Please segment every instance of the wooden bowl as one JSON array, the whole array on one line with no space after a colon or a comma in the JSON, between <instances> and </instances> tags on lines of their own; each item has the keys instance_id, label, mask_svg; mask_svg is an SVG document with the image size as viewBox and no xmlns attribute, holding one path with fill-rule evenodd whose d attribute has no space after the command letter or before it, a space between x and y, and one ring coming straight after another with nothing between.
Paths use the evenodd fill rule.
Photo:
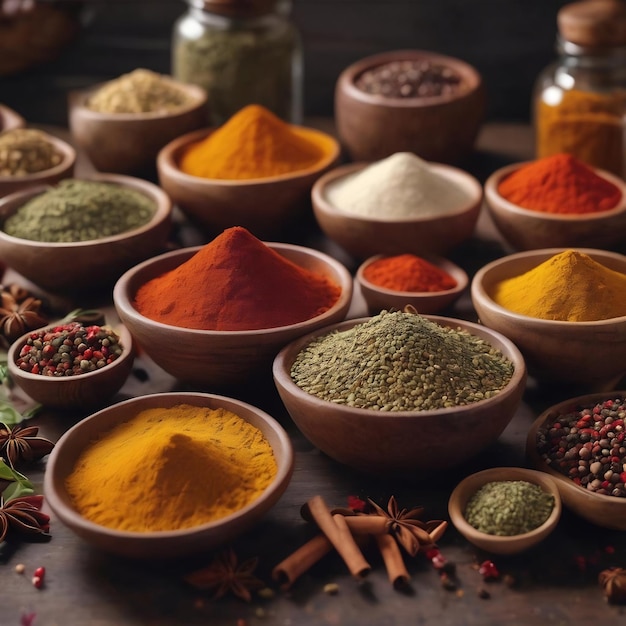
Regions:
<instances>
[{"instance_id":1,"label":"wooden bowl","mask_svg":"<svg viewBox=\"0 0 626 626\"><path fill-rule=\"evenodd\" d=\"M316 180L337 162L340 152L339 143L328 134L309 128L293 126L300 135L314 137L317 142L325 146L326 157L314 167L278 176L256 179L236 180L208 179L183 173L179 168L180 158L188 145L203 140L216 130L211 128L190 133L176 139L163 148L158 155L157 166L160 184L180 209L196 226L209 235L215 235L232 226L243 226L261 239L281 233L284 228L295 223L310 205L311 188Z\"/></svg>"},{"instance_id":2,"label":"wooden bowl","mask_svg":"<svg viewBox=\"0 0 626 626\"><path fill-rule=\"evenodd\" d=\"M335 115L338 135L353 161L375 161L397 152L413 152L426 160L447 163L457 163L471 153L480 127L484 118L486 100L482 78L475 68L461 60L428 51L416 50L400 50L375 55L360 60L346 68L339 76L335 90ZM464 87L454 94L425 98L393 98L365 93L355 85L355 80L366 70L391 62L405 60L428 61L449 67L461 76Z\"/></svg>"},{"instance_id":3,"label":"wooden bowl","mask_svg":"<svg viewBox=\"0 0 626 626\"><path fill-rule=\"evenodd\" d=\"M177 87L187 92L192 97L192 102L186 106L171 112L161 113L104 113L93 111L85 106L86 101L103 85L96 85L86 90L69 93L69 126L73 137L78 145L85 153L98 171L142 176L155 173L157 155L160 149L176 137L206 125L208 120L207 97L206 92L198 86L176 82Z\"/></svg>"},{"instance_id":4,"label":"wooden bowl","mask_svg":"<svg viewBox=\"0 0 626 626\"><path fill-rule=\"evenodd\" d=\"M592 406L609 398L626 397L626 390L588 394L566 400L550 407L538 416L528 432L526 446L526 454L532 466L550 476L557 485L559 492L565 506L581 517L594 524L601 527L620 530L626 530L626 499L597 493L576 484L573 480L554 469L542 458L537 449L537 434L540 428L547 422L552 420L556 415L573 411L579 408Z\"/></svg>"},{"instance_id":5,"label":"wooden bowl","mask_svg":"<svg viewBox=\"0 0 626 626\"><path fill-rule=\"evenodd\" d=\"M17 128L24 128L26 125L26 121L19 113L7 106L0 103L0 132Z\"/></svg>"},{"instance_id":6,"label":"wooden bowl","mask_svg":"<svg viewBox=\"0 0 626 626\"><path fill-rule=\"evenodd\" d=\"M370 315L375 315L384 309L392 309L403 310L406 305L412 305L419 314L434 314L439 312L454 303L468 286L469 280L467 273L460 267L448 260L438 257L431 257L426 260L445 271L457 281L457 285L450 289L432 292L417 292L392 290L375 284L365 278L364 273L367 267L372 263L384 257L384 255L376 255L368 259L359 266L356 273L356 281L365 300Z\"/></svg>"},{"instance_id":7,"label":"wooden bowl","mask_svg":"<svg viewBox=\"0 0 626 626\"><path fill-rule=\"evenodd\" d=\"M36 187L43 185L53 185L63 179L73 177L75 165L77 155L75 149L71 145L57 137L46 133L48 141L53 145L56 151L61 155L62 159L60 163L53 167L42 171L22 176L18 176L0 175L0 198L21 190Z\"/></svg>"},{"instance_id":8,"label":"wooden bowl","mask_svg":"<svg viewBox=\"0 0 626 626\"><path fill-rule=\"evenodd\" d=\"M7 364L11 379L31 398L44 406L59 409L72 409L101 406L118 392L126 381L131 371L135 354L132 338L128 330L123 325L112 328L120 337L120 343L124 349L122 354L113 362L98 370L82 374L58 378L29 373L20 369L16 363L22 348L33 331L29 331L12 343L8 351ZM58 324L50 324L43 328L52 328Z\"/></svg>"},{"instance_id":9,"label":"wooden bowl","mask_svg":"<svg viewBox=\"0 0 626 626\"><path fill-rule=\"evenodd\" d=\"M327 401L306 392L296 385L290 374L291 368L299 352L314 339L333 331L345 331L370 318L350 320L315 331L290 343L279 352L273 364L274 381L281 398L295 424L310 442L336 461L368 473L398 474L424 471L433 472L459 465L477 454L496 440L512 418L520 402L525 387L526 373L523 358L513 343L498 333L476 324L455 319L435 316L425 316L431 320L442 325L465 330L485 340L498 349L513 362L515 371L509 384L492 398L463 406L426 411L386 412L351 407Z\"/></svg>"},{"instance_id":10,"label":"wooden bowl","mask_svg":"<svg viewBox=\"0 0 626 626\"><path fill-rule=\"evenodd\" d=\"M226 544L251 527L273 507L288 486L293 469L293 453L290 439L279 423L266 413L255 407L231 398L199 393L160 393L138 397L112 405L86 418L70 429L59 439L47 462L44 485L45 499L59 520L82 539L98 549L127 557L142 559L169 559L194 555ZM233 412L259 429L270 443L278 466L277 476L259 498L240 510L224 518L189 529L141 533L116 530L101 526L85 519L74 508L65 486L66 480L85 447L104 432L144 410L152 408L169 408L182 403L211 408L224 408Z\"/></svg>"},{"instance_id":11,"label":"wooden bowl","mask_svg":"<svg viewBox=\"0 0 626 626\"><path fill-rule=\"evenodd\" d=\"M529 372L539 380L581 385L591 391L609 387L626 372L626 316L603 320L583 322L555 321L529 317L515 313L497 304L491 296L496 285L506 279L521 275L555 255L564 252L562 248L547 249L521 252L498 259L481 268L475 275L471 284L471 296L473 304L482 324L503 334L515 343L524 356ZM603 250L576 248L612 270L626 273L626 256Z\"/></svg>"},{"instance_id":12,"label":"wooden bowl","mask_svg":"<svg viewBox=\"0 0 626 626\"><path fill-rule=\"evenodd\" d=\"M508 555L517 553L527 550L542 541L556 528L562 512L561 495L556 483L550 476L535 470L513 467L498 467L485 470L472 474L461 481L453 491L449 499L448 508L450 519L458 531L471 543L481 549L494 554ZM538 485L545 491L554 496L554 507L548 519L541 525L530 532L511 536L500 536L488 534L480 531L469 524L465 518L464 514L466 506L471 497L485 484L500 481L524 481Z\"/></svg>"},{"instance_id":13,"label":"wooden bowl","mask_svg":"<svg viewBox=\"0 0 626 626\"><path fill-rule=\"evenodd\" d=\"M506 177L531 162L521 162L498 169L486 180L484 189L487 208L497 228L508 243L518 250L528 250L557 247L574 247L601 248L610 247L626 240L626 183L621 179L606 171L595 169L595 173L618 187L622 193L622 201L613 209L596 213L582 214L553 214L524 208L512 203L501 196L498 191L499 184Z\"/></svg>"},{"instance_id":14,"label":"wooden bowl","mask_svg":"<svg viewBox=\"0 0 626 626\"><path fill-rule=\"evenodd\" d=\"M92 174L82 179L118 184L137 190L153 200L157 209L150 222L138 228L116 235L88 241L60 243L35 241L13 237L2 230L5 220L27 201L49 189L41 186L14 193L0 200L0 256L7 265L32 282L47 291L68 294L74 294L106 289L127 269L138 262L162 251L168 238L171 225L172 204L168 196L156 185L141 179L113 174Z\"/></svg>"},{"instance_id":15,"label":"wooden bowl","mask_svg":"<svg viewBox=\"0 0 626 626\"><path fill-rule=\"evenodd\" d=\"M272 360L281 348L292 340L313 330L343 320L349 311L352 295L352 277L343 265L322 252L304 247L279 243L267 243L269 247L297 265L325 276L341 287L341 294L334 306L322 314L308 320L291 325L259 330L230 331L199 330L168 325L144 316L133 305L134 296L141 285L177 267L192 257L201 247L187 248L170 252L148 260L127 271L117 282L113 291L113 300L119 316L143 350L164 370L181 381L205 387L220 388L240 383L253 377L262 376L265 369L270 378Z\"/></svg>"},{"instance_id":16,"label":"wooden bowl","mask_svg":"<svg viewBox=\"0 0 626 626\"><path fill-rule=\"evenodd\" d=\"M323 232L355 258L362 259L379 254L392 255L404 253L411 253L421 256L444 256L449 251L472 236L479 216L483 198L482 186L475 178L463 170L445 164L431 164L434 170L447 177L454 183L465 187L472 200L455 211L443 213L439 216L416 217L402 220L391 220L362 216L339 210L329 202L326 191L329 185L339 179L364 169L369 164L359 163L339 166L321 177L313 186L312 197L314 216Z\"/></svg>"}]
</instances>

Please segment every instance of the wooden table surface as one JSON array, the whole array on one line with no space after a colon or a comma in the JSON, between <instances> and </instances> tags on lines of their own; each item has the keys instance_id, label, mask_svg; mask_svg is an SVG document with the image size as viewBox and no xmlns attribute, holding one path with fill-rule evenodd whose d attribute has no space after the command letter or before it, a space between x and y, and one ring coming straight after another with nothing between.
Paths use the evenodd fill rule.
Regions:
<instances>
[{"instance_id":1,"label":"wooden table surface","mask_svg":"<svg viewBox=\"0 0 626 626\"><path fill-rule=\"evenodd\" d=\"M299 579L288 593L277 591L273 598L245 603L231 596L215 601L183 582L183 575L210 562L212 553L170 563L137 563L97 552L75 536L52 516L50 542L4 544L0 552L0 626L19 626L24 616L36 614L32 626L179 626L200 624L306 626L315 624L369 626L420 625L501 625L596 624L608 626L626 621L625 608L607 604L596 579L600 568L626 565L626 534L597 528L565 510L556 532L537 548L514 557L491 557L472 547L450 525L439 546L445 557L457 565L458 590L444 590L432 565L422 556L405 559L412 578L410 590L402 592L392 589L379 555L367 552L373 570L364 583L356 584L336 554L330 554ZM263 408L281 422L293 440L296 471L282 499L259 524L232 544L240 559L259 557L258 576L271 586L271 568L315 534L313 528L299 517L301 504L320 493L330 506L346 506L348 495L370 497L383 505L394 494L402 507L424 506L424 519L447 519L447 501L452 488L469 473L488 467L506 465L525 466L524 445L527 430L538 413L555 402L580 394L582 390L540 386L531 379L519 410L496 444L469 463L444 473L428 472L394 478L365 475L340 465L313 448L295 428L271 385L242 389L237 397ZM477 151L463 166L483 181L489 173L504 164L532 157L532 134L527 126L489 123L480 134ZM486 262L508 253L483 209L475 237L450 256L471 274ZM132 376L113 402L142 394L186 388L143 357L136 364L149 378ZM85 415L43 412L31 421L40 426L42 435L55 439ZM503 574L510 574L517 583L511 586L502 580L484 583L476 565L490 557ZM312 229L308 241L334 254L354 271L356 263ZM446 314L476 320L467 294ZM30 575L39 565L47 568L45 587L37 591L30 582ZM356 293L349 317L366 314L360 294ZM44 465L26 472L41 489ZM339 592L331 596L322 590L327 583L337 583ZM23 562L27 574L18 575L13 568ZM78 175L90 169L81 159ZM479 597L480 587L488 590L490 598Z\"/></svg>"}]
</instances>

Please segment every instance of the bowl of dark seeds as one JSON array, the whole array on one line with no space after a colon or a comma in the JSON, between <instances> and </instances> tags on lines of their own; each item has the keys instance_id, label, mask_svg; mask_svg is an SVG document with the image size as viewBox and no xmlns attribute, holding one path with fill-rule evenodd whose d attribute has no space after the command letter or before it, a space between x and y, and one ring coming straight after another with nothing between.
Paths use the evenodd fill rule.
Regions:
<instances>
[{"instance_id":1,"label":"bowl of dark seeds","mask_svg":"<svg viewBox=\"0 0 626 626\"><path fill-rule=\"evenodd\" d=\"M428 51L416 50L401 50L383 53L362 59L349 66L339 76L335 90L335 115L339 138L353 161L373 161L387 157L396 152L408 151L430 161L454 164L459 162L471 152L485 113L485 93L482 78L476 69L462 60Z\"/></svg>"}]
</instances>

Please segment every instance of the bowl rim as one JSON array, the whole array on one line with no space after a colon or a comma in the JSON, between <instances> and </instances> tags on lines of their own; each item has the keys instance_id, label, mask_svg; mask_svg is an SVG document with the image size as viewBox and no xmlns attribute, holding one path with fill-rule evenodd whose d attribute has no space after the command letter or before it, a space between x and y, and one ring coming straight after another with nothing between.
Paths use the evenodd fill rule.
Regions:
<instances>
[{"instance_id":1,"label":"bowl rim","mask_svg":"<svg viewBox=\"0 0 626 626\"><path fill-rule=\"evenodd\" d=\"M172 119L183 116L207 105L208 95L205 89L195 84L182 82L175 79L170 75L162 74L162 78L184 92L191 95L191 102L172 111L162 111L131 113L107 113L92 110L86 106L86 100L101 88L116 79L101 82L82 89L70 91L68 95L69 110L74 110L84 117L96 121L135 122Z\"/></svg>"},{"instance_id":2,"label":"bowl rim","mask_svg":"<svg viewBox=\"0 0 626 626\"><path fill-rule=\"evenodd\" d=\"M356 281L366 288L384 295L410 298L414 299L447 296L463 292L469 286L469 277L463 268L448 259L438 255L413 255L429 262L450 274L457 282L456 286L449 289L427 292L429 291L411 291L395 290L384 287L371 282L364 275L366 268L371 264L381 259L393 257L399 255L385 254L379 254L370 257L361 263L357 269L356 276Z\"/></svg>"},{"instance_id":3,"label":"bowl rim","mask_svg":"<svg viewBox=\"0 0 626 626\"><path fill-rule=\"evenodd\" d=\"M113 292L113 299L116 306L120 306L128 317L147 322L156 328L166 330L170 332L182 332L200 337L225 336L243 338L253 338L262 335L270 335L298 329L306 329L311 323L331 316L339 309L348 305L352 297L352 287L353 279L347 268L339 261L321 251L308 247L293 244L274 242L262 242L272 249L278 252L282 250L298 252L317 257L333 268L341 279L337 282L341 292L338 299L331 308L315 317L293 324L261 329L227 331L195 329L176 326L157 321L143 315L134 307L131 296L128 292L131 280L143 270L161 262L178 257L183 258L179 265L202 249L204 245L182 248L164 253L146 260L134 266L121 275L114 285Z\"/></svg>"},{"instance_id":4,"label":"bowl rim","mask_svg":"<svg viewBox=\"0 0 626 626\"><path fill-rule=\"evenodd\" d=\"M337 88L343 88L350 97L363 103L398 108L424 108L436 106L444 106L452 102L460 101L474 94L482 88L483 80L481 73L469 63L459 58L431 51L418 49L401 49L379 53L362 58L351 64L340 73L337 83ZM393 61L406 60L422 60L422 59L440 63L456 70L461 76L466 87L455 94L424 97L416 97L396 98L367 93L355 86L355 78L367 70Z\"/></svg>"},{"instance_id":5,"label":"bowl rim","mask_svg":"<svg viewBox=\"0 0 626 626\"><path fill-rule=\"evenodd\" d=\"M453 524L470 542L477 541L487 541L497 546L512 545L543 534L549 529L553 529L559 521L562 511L562 500L556 481L549 475L538 470L512 466L490 468L473 473L462 479L451 492L448 502L448 513ZM490 482L507 482L517 480L522 480L538 485L546 492L554 497L554 506L548 518L539 526L528 532L515 535L502 536L489 534L481 531L472 526L466 519L464 513L464 508L470 498L480 486ZM475 483L479 483L478 487L470 490L470 486Z\"/></svg>"},{"instance_id":6,"label":"bowl rim","mask_svg":"<svg viewBox=\"0 0 626 626\"><path fill-rule=\"evenodd\" d=\"M277 420L261 409L243 401L222 395L197 392L165 392L134 397L104 408L82 419L68 430L60 437L48 458L44 481L44 491L46 499L52 509L63 521L70 520L73 525L92 534L104 535L125 540L154 541L201 535L213 529L221 528L242 517L272 497L281 486L288 481L293 470L294 454L292 443L285 430ZM196 526L184 529L146 532L136 531L122 531L97 524L85 518L73 508L66 505L58 494L53 478L63 446L71 438L89 421L99 420L113 407L131 407L136 404L140 405L144 398L158 399L180 397L180 402L191 403L196 399L214 400L218 402L226 401L230 405L234 405L254 413L265 426L272 431L278 442L282 458L282 463L277 463L277 473L273 480L257 498L244 507L222 518Z\"/></svg>"},{"instance_id":7,"label":"bowl rim","mask_svg":"<svg viewBox=\"0 0 626 626\"><path fill-rule=\"evenodd\" d=\"M512 311L496 303L487 291L484 285L485 276L496 268L510 264L521 258L540 257L542 259L529 269L533 269L542 262L561 252L568 250L574 250L592 256L607 257L624 262L626 268L626 255L607 250L591 248L569 247L561 247L557 248L545 248L522 251L501 257L490 262L479 269L474 276L471 282L471 297L473 301L480 299L491 309L500 315L529 326L542 326L547 325L556 328L592 328L597 328L622 324L626 323L626 315L601 320L581 321L576 322L559 320L551 320L523 315ZM512 278L518 274L507 277Z\"/></svg>"},{"instance_id":8,"label":"bowl rim","mask_svg":"<svg viewBox=\"0 0 626 626\"><path fill-rule=\"evenodd\" d=\"M140 192L155 204L155 212L149 221L135 228L110 236L81 241L67 242L49 242L19 238L8 234L4 230L4 217L0 218L0 240L4 240L14 245L28 246L33 248L60 249L95 247L117 242L151 231L157 226L170 218L173 208L172 199L157 185L147 180L132 176L113 173L94 172L81 176L79 180L109 183L123 186L134 189ZM54 188L56 185L43 184L34 187L18 190L0 198L0 213L5 205L17 199L23 198L25 203L36 196Z\"/></svg>"},{"instance_id":9,"label":"bowl rim","mask_svg":"<svg viewBox=\"0 0 626 626\"><path fill-rule=\"evenodd\" d=\"M274 183L287 182L310 176L331 166L340 156L341 148L337 139L328 133L314 128L295 124L287 124L290 128L298 133L317 135L327 140L332 149L322 160L310 167L278 175L258 178L242 179L228 179L206 178L185 173L178 166L175 158L182 149L195 142L201 141L209 136L220 127L212 126L194 130L177 137L161 148L157 155L157 168L159 173L180 181L197 186L245 187L259 185L269 185Z\"/></svg>"},{"instance_id":10,"label":"bowl rim","mask_svg":"<svg viewBox=\"0 0 626 626\"><path fill-rule=\"evenodd\" d=\"M462 180L467 184L468 188L473 187L471 191L472 198L464 205L455 210L443 212L439 215L421 216L399 219L388 219L372 216L363 216L339 209L329 202L326 196L326 188L335 181L359 172L374 163L368 162L358 162L339 165L322 175L312 186L311 194L315 211L319 211L327 215L353 221L357 223L377 223L391 225L423 224L437 221L450 219L470 213L476 209L480 210L483 199L483 187L473 175L462 169L452 165L437 162L427 161L427 164L439 173L445 176Z\"/></svg>"},{"instance_id":11,"label":"bowl rim","mask_svg":"<svg viewBox=\"0 0 626 626\"><path fill-rule=\"evenodd\" d=\"M587 221L593 222L618 216L626 212L626 183L619 177L603 169L590 167L595 173L619 189L621 193L621 200L616 206L608 210L581 214L573 213L551 213L527 208L516 204L501 196L497 189L503 179L525 166L536 162L536 160L527 160L502 167L493 172L486 180L484 186L484 191L488 206L492 207L494 203L499 205L503 209L510 213L538 220L544 220L565 223L579 223Z\"/></svg>"},{"instance_id":12,"label":"bowl rim","mask_svg":"<svg viewBox=\"0 0 626 626\"><path fill-rule=\"evenodd\" d=\"M444 415L462 415L495 401L500 401L516 392L519 386L525 384L527 374L524 358L514 343L499 332L479 324L460 319L436 315L425 314L420 316L439 324L454 328L460 328L481 338L484 334L489 337L496 337L506 349L505 357L513 363L514 369L511 379L496 395L469 404L430 410L385 412L386 419L405 420L419 418L427 419ZM275 384L283 386L294 398L307 404L314 404L327 407L331 406L338 410L344 410L359 419L380 417L381 412L370 409L337 404L318 397L305 391L293 382L289 372L292 363L287 367L287 355L295 350L299 352L307 346L312 340L338 330L347 330L359 324L365 323L376 315L346 320L311 332L292 341L282 348L273 360L272 369Z\"/></svg>"},{"instance_id":13,"label":"bowl rim","mask_svg":"<svg viewBox=\"0 0 626 626\"><path fill-rule=\"evenodd\" d=\"M72 145L60 138L42 129L41 132L46 135L46 139L62 157L61 161L56 165L50 168L37 172L26 174L22 176L0 175L0 185L4 183L18 183L23 184L34 183L40 181L44 184L46 179L62 174L74 167L77 159L77 154L76 150ZM25 129L25 127L15 127L9 130L21 129Z\"/></svg>"}]
</instances>

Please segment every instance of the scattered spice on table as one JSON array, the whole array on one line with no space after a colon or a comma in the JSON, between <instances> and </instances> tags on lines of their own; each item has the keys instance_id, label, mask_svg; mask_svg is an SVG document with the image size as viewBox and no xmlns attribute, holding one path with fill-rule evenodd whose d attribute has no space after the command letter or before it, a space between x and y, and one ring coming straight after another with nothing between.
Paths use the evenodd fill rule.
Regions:
<instances>
[{"instance_id":1,"label":"scattered spice on table","mask_svg":"<svg viewBox=\"0 0 626 626\"><path fill-rule=\"evenodd\" d=\"M14 468L22 462L31 462L39 460L51 452L55 444L48 439L38 436L39 427L21 424L10 426L0 422L0 457L6 458L10 466Z\"/></svg>"},{"instance_id":2,"label":"scattered spice on table","mask_svg":"<svg viewBox=\"0 0 626 626\"><path fill-rule=\"evenodd\" d=\"M363 271L363 277L373 284L393 291L416 292L438 292L452 289L457 286L457 280L446 271L427 260L413 254L401 254L393 256L379 258L368 264Z\"/></svg>"},{"instance_id":3,"label":"scattered spice on table","mask_svg":"<svg viewBox=\"0 0 626 626\"><path fill-rule=\"evenodd\" d=\"M28 331L44 326L48 321L48 317L45 312L43 300L35 296L28 290L16 284L0 285L0 336L7 345Z\"/></svg>"},{"instance_id":4,"label":"scattered spice on table","mask_svg":"<svg viewBox=\"0 0 626 626\"><path fill-rule=\"evenodd\" d=\"M607 394L607 400L582 406L572 406L570 410L551 415L537 431L536 442L536 449L540 456L551 468L568 477L575 483L588 490L599 494L623 498L626 497L626 447L624 441L626 434L624 426L626 419L626 400L622 397L612 397Z\"/></svg>"},{"instance_id":5,"label":"scattered spice on table","mask_svg":"<svg viewBox=\"0 0 626 626\"><path fill-rule=\"evenodd\" d=\"M626 315L626 300L624 296L626 288L626 274L609 268L589 255L579 251L570 249L556 254L524 273L502 281L494 286L492 297L497 304L516 313L530 317L558 321L580 322L609 319Z\"/></svg>"},{"instance_id":6,"label":"scattered spice on table","mask_svg":"<svg viewBox=\"0 0 626 626\"><path fill-rule=\"evenodd\" d=\"M481 532L498 536L513 536L527 533L541 526L549 517L554 507L554 496L546 491L539 485L523 480L512 480L510 481L495 481L489 482L482 486L468 500L464 513L465 520L473 527Z\"/></svg>"},{"instance_id":7,"label":"scattered spice on table","mask_svg":"<svg viewBox=\"0 0 626 626\"><path fill-rule=\"evenodd\" d=\"M603 589L606 600L612 604L622 604L626 603L626 569L619 567L611 567L601 571L598 576L598 582Z\"/></svg>"},{"instance_id":8,"label":"scattered spice on table","mask_svg":"<svg viewBox=\"0 0 626 626\"><path fill-rule=\"evenodd\" d=\"M445 174L428 162L410 152L398 152L386 158L367 165L362 169L342 176L329 183L325 192L328 202L338 210L360 216L392 221L423 217L432 217L453 213L470 206L472 202L471 193L454 178Z\"/></svg>"},{"instance_id":9,"label":"scattered spice on table","mask_svg":"<svg viewBox=\"0 0 626 626\"><path fill-rule=\"evenodd\" d=\"M122 355L124 348L117 333L108 326L84 326L76 321L35 331L29 335L16 360L17 367L28 373L49 377L68 377L92 372L103 368L115 361Z\"/></svg>"},{"instance_id":10,"label":"scattered spice on table","mask_svg":"<svg viewBox=\"0 0 626 626\"><path fill-rule=\"evenodd\" d=\"M530 210L553 214L561 214L582 215L607 211L615 208L622 200L622 192L616 185L598 174L589 166L570 154L560 153L533 161L520 167L501 181L498 186L498 193L511 203Z\"/></svg>"},{"instance_id":11,"label":"scattered spice on table","mask_svg":"<svg viewBox=\"0 0 626 626\"><path fill-rule=\"evenodd\" d=\"M55 187L36 196L19 207L4 223L3 229L7 234L18 238L55 243L97 240L116 235L138 228L148 223L156 213L156 203L136 189L119 184L92 180L65 179Z\"/></svg>"},{"instance_id":12,"label":"scattered spice on table","mask_svg":"<svg viewBox=\"0 0 626 626\"><path fill-rule=\"evenodd\" d=\"M411 60L407 59L380 64L363 72L354 79L356 87L369 94L393 98L428 98L454 95L459 92L463 85L462 77L452 68L444 64L426 59Z\"/></svg>"},{"instance_id":13,"label":"scattered spice on table","mask_svg":"<svg viewBox=\"0 0 626 626\"><path fill-rule=\"evenodd\" d=\"M108 82L98 88L94 94L90 96L86 102L86 107L94 111L102 113L125 114L154 113L167 113L179 110L193 103L194 99L171 77L142 68L138 68L133 71Z\"/></svg>"},{"instance_id":14,"label":"scattered spice on table","mask_svg":"<svg viewBox=\"0 0 626 626\"><path fill-rule=\"evenodd\" d=\"M316 338L303 348L296 357L291 369L291 377L295 384L308 393L330 402L360 408L381 411L423 411L471 404L496 395L510 382L514 369L512 362L486 341L466 331L440 325L412 312L396 311L383 311L377 315L344 331L334 331Z\"/></svg>"},{"instance_id":15,"label":"scattered spice on table","mask_svg":"<svg viewBox=\"0 0 626 626\"><path fill-rule=\"evenodd\" d=\"M227 230L203 247L188 260L176 268L143 284L138 290L133 303L141 314L156 321L178 327L209 330L232 331L279 327L305 321L323 313L332 307L341 295L341 288L324 275L299 266L279 254L242 227L234 227Z\"/></svg>"},{"instance_id":16,"label":"scattered spice on table","mask_svg":"<svg viewBox=\"0 0 626 626\"><path fill-rule=\"evenodd\" d=\"M204 139L189 145L182 155L179 165L182 172L194 176L210 179L242 180L274 177L312 168L328 158L334 146L326 136L302 127L288 124L260 105L248 105L235 114L224 124Z\"/></svg>"},{"instance_id":17,"label":"scattered spice on table","mask_svg":"<svg viewBox=\"0 0 626 626\"><path fill-rule=\"evenodd\" d=\"M0 176L8 176L21 177L54 168L62 162L63 157L51 140L49 135L43 131L32 129L17 128L0 132Z\"/></svg>"},{"instance_id":18,"label":"scattered spice on table","mask_svg":"<svg viewBox=\"0 0 626 626\"><path fill-rule=\"evenodd\" d=\"M271 446L260 430L234 413L225 409L180 404L172 407L152 408L139 412L105 433L81 454L66 481L66 488L75 509L88 520L110 528L135 532L148 532L189 528L225 517L255 501L273 481L277 472L277 465Z\"/></svg>"}]
</instances>

